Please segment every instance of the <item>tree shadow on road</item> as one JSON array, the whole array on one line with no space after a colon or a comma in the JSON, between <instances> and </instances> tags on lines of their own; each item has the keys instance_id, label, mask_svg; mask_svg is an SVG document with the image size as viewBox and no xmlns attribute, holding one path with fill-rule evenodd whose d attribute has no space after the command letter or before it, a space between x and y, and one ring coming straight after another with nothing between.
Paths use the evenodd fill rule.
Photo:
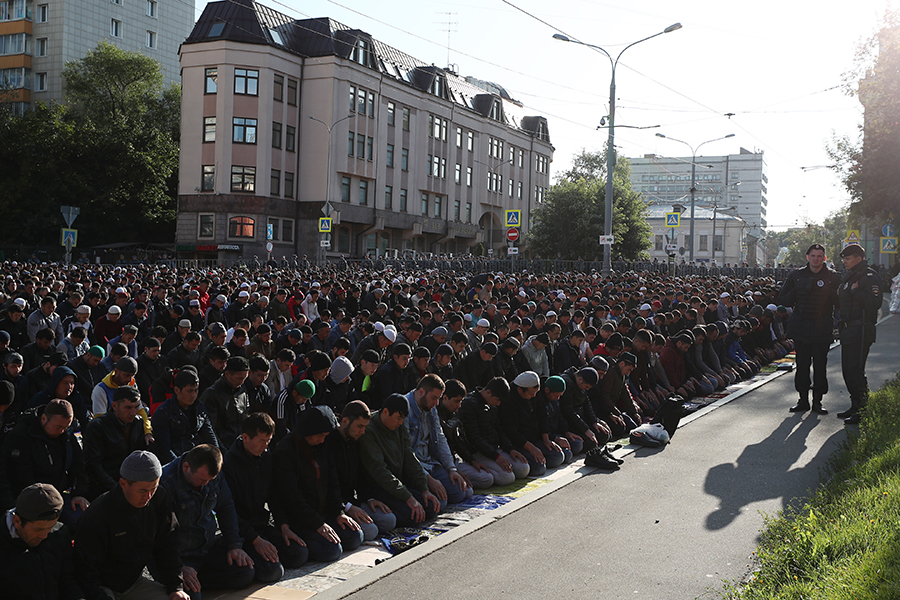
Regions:
<instances>
[{"instance_id":1,"label":"tree shadow on road","mask_svg":"<svg viewBox=\"0 0 900 600\"><path fill-rule=\"evenodd\" d=\"M815 458L802 467L792 468L807 448L806 440L809 433L820 421L815 415L809 414L804 418L800 415L792 415L784 420L768 437L758 443L746 446L737 460L737 464L725 463L710 468L703 488L706 493L720 498L719 508L706 517L706 527L710 530L718 530L728 526L743 512L745 506L758 501L781 497L784 509L788 507L794 498L804 495L819 482L819 469L826 464L828 458L846 435L842 432L835 432L821 447Z\"/></svg>"}]
</instances>

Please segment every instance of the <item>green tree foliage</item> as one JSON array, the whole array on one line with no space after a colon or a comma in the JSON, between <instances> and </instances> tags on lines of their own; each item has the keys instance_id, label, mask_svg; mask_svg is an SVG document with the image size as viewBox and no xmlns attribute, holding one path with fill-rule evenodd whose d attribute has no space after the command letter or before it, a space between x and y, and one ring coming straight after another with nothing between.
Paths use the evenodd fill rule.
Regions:
<instances>
[{"instance_id":1,"label":"green tree foliage","mask_svg":"<svg viewBox=\"0 0 900 600\"><path fill-rule=\"evenodd\" d=\"M824 225L808 223L803 227L791 229L784 232L770 233L770 238L777 239L778 247L784 247L788 250L781 260L781 264L801 266L806 263L806 250L814 243L822 244L825 248L828 261L839 263L839 253L842 246L842 241L846 236L849 228L847 211L839 210L830 214L825 220ZM769 256L777 256L778 250Z\"/></svg>"},{"instance_id":2,"label":"green tree foliage","mask_svg":"<svg viewBox=\"0 0 900 600\"><path fill-rule=\"evenodd\" d=\"M879 220L896 212L900 203L900 171L897 167L897 158L900 154L900 12L889 12L884 15L881 30L860 44L855 57L854 67L845 74L845 90L849 95L857 97L865 109L864 122L859 127L859 139L846 136L834 138L827 150L851 197L851 212L857 216Z\"/></svg>"},{"instance_id":3,"label":"green tree foliage","mask_svg":"<svg viewBox=\"0 0 900 600\"><path fill-rule=\"evenodd\" d=\"M86 246L122 241L171 241L174 236L180 118L180 87L163 88L159 63L139 53L129 53L103 42L82 60L69 63L64 71L67 94L67 104L39 104L20 118L0 109L0 185L5 192L0 196L0 206L8 218L0 222L0 231L6 244L18 243L52 245L58 243L59 227L64 224L58 208L63 204L82 208L75 226L79 231L79 243Z\"/></svg>"},{"instance_id":4,"label":"green tree foliage","mask_svg":"<svg viewBox=\"0 0 900 600\"><path fill-rule=\"evenodd\" d=\"M531 245L535 252L549 258L561 253L564 259L593 259L601 256L602 251L597 238L604 233L605 197L605 152L583 152L574 158L572 168L561 175L548 192L545 202L535 211ZM627 160L619 158L613 173L613 233L615 242L612 257L637 258L650 246L651 229L646 220L647 210L640 193L633 190L630 183L631 168Z\"/></svg>"}]
</instances>

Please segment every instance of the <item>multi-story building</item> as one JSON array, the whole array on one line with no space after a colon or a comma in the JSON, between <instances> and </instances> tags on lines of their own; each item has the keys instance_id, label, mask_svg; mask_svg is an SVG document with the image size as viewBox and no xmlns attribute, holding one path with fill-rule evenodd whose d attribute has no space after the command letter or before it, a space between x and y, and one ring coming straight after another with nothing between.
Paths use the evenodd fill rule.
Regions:
<instances>
[{"instance_id":1,"label":"multi-story building","mask_svg":"<svg viewBox=\"0 0 900 600\"><path fill-rule=\"evenodd\" d=\"M81 59L103 39L125 50L144 53L160 62L166 85L180 82L178 47L191 30L194 14L194 0L22 0L0 0L0 90L0 102L13 102L16 113L21 113L36 101L61 101L64 95L62 72L68 61Z\"/></svg>"},{"instance_id":2,"label":"multi-story building","mask_svg":"<svg viewBox=\"0 0 900 600\"><path fill-rule=\"evenodd\" d=\"M521 210L523 233L527 239L529 215L549 187L549 165L552 155L546 118L529 115L502 87L424 63L361 32L327 18L296 20L254 2L233 0L209 3L181 50L183 87L179 201L176 248L181 258L229 260L256 255L264 259L268 241L275 259L295 253L315 257L324 241L332 255L359 256L399 252L465 253L480 243L499 249L505 246L504 210ZM318 234L318 217L332 217L332 234Z\"/></svg>"},{"instance_id":3,"label":"multi-story building","mask_svg":"<svg viewBox=\"0 0 900 600\"><path fill-rule=\"evenodd\" d=\"M714 263L719 266L740 264L747 260L747 244L750 225L735 214L733 210L724 210L720 208L695 208L695 235L697 239L697 246L694 259L710 264ZM681 213L679 227L667 227L667 215L673 212L673 205L654 204L648 206L647 222L651 229L651 246L648 251L651 259L666 261L670 253L674 253L678 262L687 261L689 256L687 252L690 238L689 208ZM677 212L687 208L676 203Z\"/></svg>"},{"instance_id":4,"label":"multi-story building","mask_svg":"<svg viewBox=\"0 0 900 600\"><path fill-rule=\"evenodd\" d=\"M759 242L766 236L767 189L768 181L766 163L762 152L755 153L742 148L739 153L722 156L696 156L694 184L695 220L695 234L694 257L696 261L709 262L712 257L712 244L704 244L704 238L711 239L712 220L697 216L698 208L705 208L710 215L715 207L717 215L722 215L722 211L735 215L744 221L741 260L753 264L763 264L770 261L765 257L765 245ZM692 157L666 157L649 154L642 157L628 159L632 167L631 181L633 189L640 191L649 205L662 205L670 208L678 203L688 207L682 217L682 222L689 225L692 167ZM690 248L690 235L683 224L684 238L679 241L679 247ZM730 247L730 241L724 240L717 250Z\"/></svg>"}]
</instances>

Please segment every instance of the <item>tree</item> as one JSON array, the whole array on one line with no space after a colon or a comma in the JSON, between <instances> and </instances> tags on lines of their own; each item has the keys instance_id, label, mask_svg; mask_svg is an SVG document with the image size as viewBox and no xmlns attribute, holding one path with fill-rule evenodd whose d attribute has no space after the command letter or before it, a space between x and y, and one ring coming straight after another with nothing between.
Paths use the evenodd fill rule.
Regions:
<instances>
[{"instance_id":1,"label":"tree","mask_svg":"<svg viewBox=\"0 0 900 600\"><path fill-rule=\"evenodd\" d=\"M881 29L862 43L857 50L853 68L844 75L846 94L857 97L865 109L864 121L859 127L858 139L847 136L835 136L827 150L851 197L850 212L859 217L882 220L897 210L900 193L900 171L897 167L897 158L900 154L900 12L888 11L883 18Z\"/></svg>"},{"instance_id":2,"label":"tree","mask_svg":"<svg viewBox=\"0 0 900 600\"><path fill-rule=\"evenodd\" d=\"M531 245L534 251L546 257L554 257L559 253L566 259L594 259L602 254L597 238L604 233L605 197L605 152L582 152L573 159L573 167L561 175L548 192L545 202L535 211ZM646 220L647 210L640 193L633 190L630 183L630 165L626 159L619 158L613 173L613 232L615 243L612 249L613 256L635 259L650 246L650 227Z\"/></svg>"},{"instance_id":3,"label":"tree","mask_svg":"<svg viewBox=\"0 0 900 600\"><path fill-rule=\"evenodd\" d=\"M37 103L34 108L19 118L7 110L0 114L0 174L0 206L5 218L0 224L0 231L6 243L56 245L62 220L58 208L64 204L82 208L77 223L80 246L123 241L172 241L174 234L180 118L180 87L163 88L159 64L149 57L121 50L103 41L82 60L68 63L64 71L67 93L66 105Z\"/></svg>"}]
</instances>

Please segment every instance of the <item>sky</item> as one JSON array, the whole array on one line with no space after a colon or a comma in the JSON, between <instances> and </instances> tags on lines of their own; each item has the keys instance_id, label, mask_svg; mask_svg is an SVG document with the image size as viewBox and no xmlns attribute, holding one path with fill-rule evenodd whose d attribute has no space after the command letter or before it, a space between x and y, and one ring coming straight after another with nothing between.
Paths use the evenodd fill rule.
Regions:
<instances>
[{"instance_id":1,"label":"sky","mask_svg":"<svg viewBox=\"0 0 900 600\"><path fill-rule=\"evenodd\" d=\"M832 169L825 148L834 135L857 137L863 107L844 90L844 73L851 69L859 43L876 32L880 18L895 0L857 0L849 2L794 0L743 2L645 0L639 3L592 0L415 0L305 0L257 0L261 3L298 19L327 16L360 30L425 62L441 66L456 64L459 73L498 83L533 114L546 116L555 151L550 174L562 173L581 150L601 151L608 131L596 129L608 111L610 62L604 55L589 48L552 39L554 32L606 49L615 58L628 44L657 33L678 21L683 28L633 46L623 53L616 71L616 123L650 129L616 128L616 142L621 156L635 157L650 153L666 156L689 156L686 146L654 136L658 132L694 145L730 134L735 137L703 145L699 155L738 153L741 147L764 153L768 169L768 221L771 231L823 221L827 215L846 206L848 196ZM197 17L206 3L197 0Z\"/></svg>"}]
</instances>

